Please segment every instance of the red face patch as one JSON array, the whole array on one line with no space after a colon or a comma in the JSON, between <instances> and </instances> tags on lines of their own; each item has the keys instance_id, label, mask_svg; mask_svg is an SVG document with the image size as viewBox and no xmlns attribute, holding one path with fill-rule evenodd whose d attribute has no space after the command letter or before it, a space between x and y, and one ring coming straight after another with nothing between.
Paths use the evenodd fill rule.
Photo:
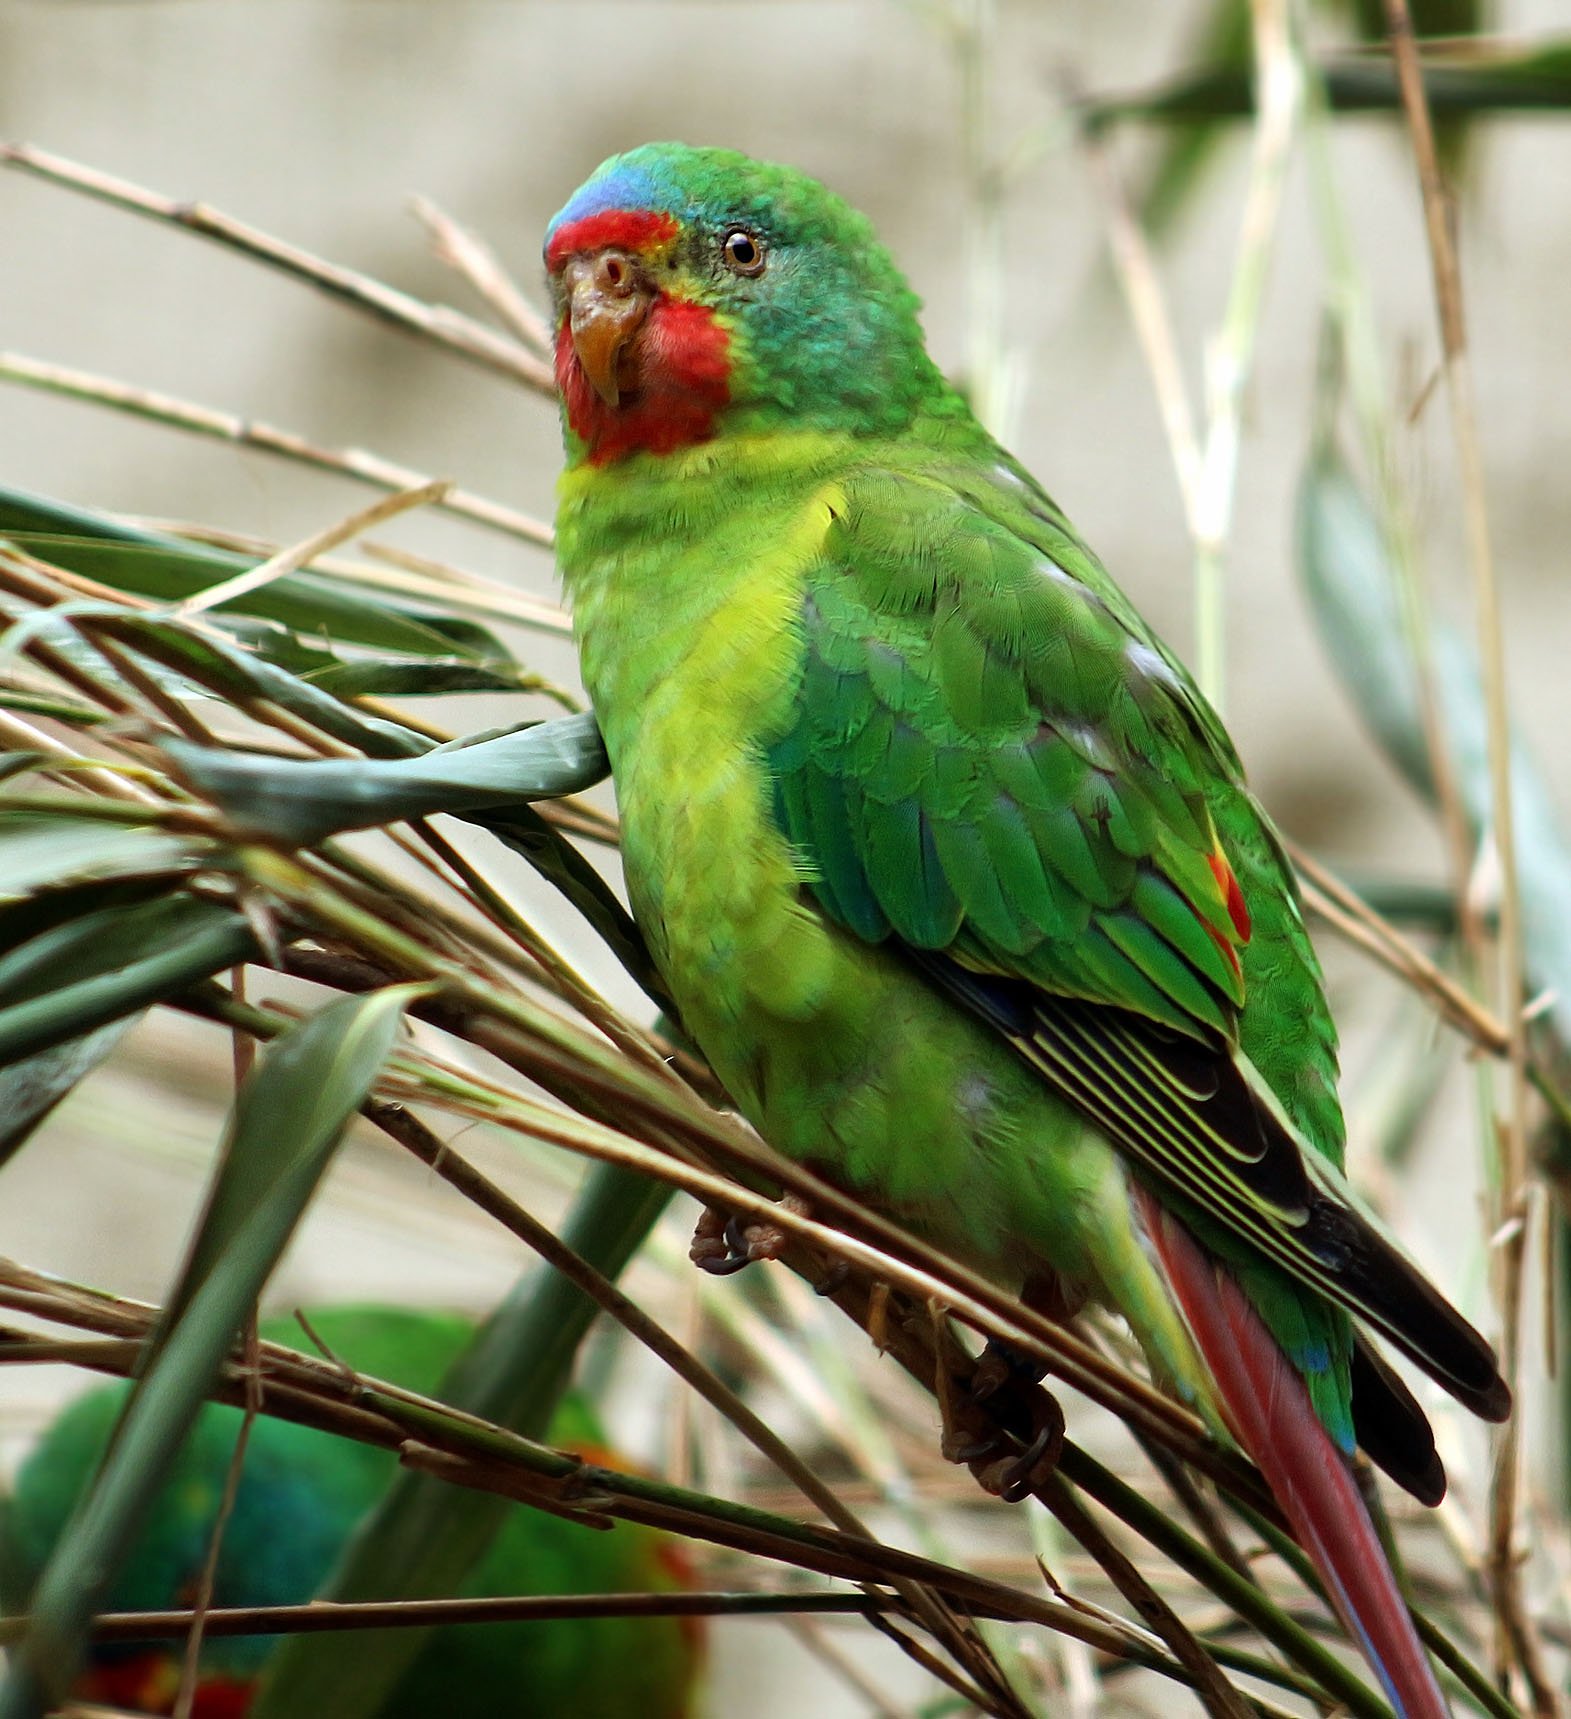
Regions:
<instances>
[{"instance_id":1,"label":"red face patch","mask_svg":"<svg viewBox=\"0 0 1571 1719\"><path fill-rule=\"evenodd\" d=\"M153 1650L88 1668L76 1682L75 1694L85 1700L140 1713L165 1714L172 1712L180 1685L180 1663L169 1653ZM257 1683L220 1674L202 1679L194 1692L192 1719L245 1719L256 1695Z\"/></svg>"},{"instance_id":2,"label":"red face patch","mask_svg":"<svg viewBox=\"0 0 1571 1719\"><path fill-rule=\"evenodd\" d=\"M604 464L638 451L665 453L711 438L717 414L729 401L729 334L713 312L693 302L658 296L635 339L634 358L638 384L614 407L607 406L590 384L579 363L565 320L558 332L555 373L572 431L585 444L591 464Z\"/></svg>"},{"instance_id":3,"label":"red face patch","mask_svg":"<svg viewBox=\"0 0 1571 1719\"><path fill-rule=\"evenodd\" d=\"M678 233L678 224L673 216L662 212L642 210L605 210L562 225L551 237L545 254L548 271L555 273L575 254L613 246L638 253L671 241Z\"/></svg>"}]
</instances>

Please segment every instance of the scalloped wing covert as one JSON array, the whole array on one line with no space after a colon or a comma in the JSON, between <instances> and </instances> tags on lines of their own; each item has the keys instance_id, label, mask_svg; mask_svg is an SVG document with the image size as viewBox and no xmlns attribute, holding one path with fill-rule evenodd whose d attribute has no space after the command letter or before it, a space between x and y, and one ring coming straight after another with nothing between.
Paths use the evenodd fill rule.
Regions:
<instances>
[{"instance_id":1,"label":"scalloped wing covert","mask_svg":"<svg viewBox=\"0 0 1571 1719\"><path fill-rule=\"evenodd\" d=\"M1232 1035L1245 994L1241 957L1250 925L1206 800L1233 767L1213 751L1191 717L1184 687L1165 658L1065 562L1014 533L937 480L874 472L855 474L830 525L802 612L804 660L795 724L770 751L784 828L812 862L825 908L861 937L945 951L976 969L1032 980L1044 989L1132 1009L1186 1033Z\"/></svg>"}]
</instances>

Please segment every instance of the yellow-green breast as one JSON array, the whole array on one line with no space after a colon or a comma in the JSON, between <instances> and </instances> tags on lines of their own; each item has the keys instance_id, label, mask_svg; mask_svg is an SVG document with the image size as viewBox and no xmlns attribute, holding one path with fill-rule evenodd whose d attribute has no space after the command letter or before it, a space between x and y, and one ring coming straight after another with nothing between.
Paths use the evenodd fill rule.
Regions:
<instances>
[{"instance_id":1,"label":"yellow-green breast","mask_svg":"<svg viewBox=\"0 0 1571 1719\"><path fill-rule=\"evenodd\" d=\"M774 437L756 450L729 445L723 458L705 448L646 462L648 471L573 469L560 483L559 560L573 604L584 675L613 761L630 903L686 1024L744 1113L774 1145L849 1184L878 1190L879 1201L943 1244L1011 1278L1044 1255L1096 1282L1123 1266L1086 1256L1085 1239L1127 1235L1124 1178L1109 1150L987 1031L886 950L863 943L829 923L802 891L803 867L776 825L764 751L788 727L802 667L798 623L808 571L818 564L840 487L828 467L846 454L820 436Z\"/></svg>"}]
</instances>

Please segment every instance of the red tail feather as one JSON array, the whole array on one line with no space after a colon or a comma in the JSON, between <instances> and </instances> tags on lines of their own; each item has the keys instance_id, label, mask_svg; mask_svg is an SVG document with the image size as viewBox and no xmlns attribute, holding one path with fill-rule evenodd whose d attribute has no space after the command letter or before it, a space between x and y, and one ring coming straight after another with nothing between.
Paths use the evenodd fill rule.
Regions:
<instances>
[{"instance_id":1,"label":"red tail feather","mask_svg":"<svg viewBox=\"0 0 1571 1719\"><path fill-rule=\"evenodd\" d=\"M1174 1294L1210 1371L1235 1436L1263 1473L1278 1503L1320 1575L1338 1615L1363 1650L1403 1719L1448 1719L1450 1712L1349 1466L1314 1411L1306 1386L1228 1271L1217 1266L1151 1196L1138 1195L1147 1229L1164 1263Z\"/></svg>"}]
</instances>

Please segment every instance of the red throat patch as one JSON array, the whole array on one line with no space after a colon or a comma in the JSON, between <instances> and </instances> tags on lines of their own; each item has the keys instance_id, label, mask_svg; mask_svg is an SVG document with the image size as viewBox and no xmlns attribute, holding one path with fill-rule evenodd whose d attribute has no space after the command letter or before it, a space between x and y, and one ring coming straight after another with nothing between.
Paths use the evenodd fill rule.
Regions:
<instances>
[{"instance_id":1,"label":"red throat patch","mask_svg":"<svg viewBox=\"0 0 1571 1719\"><path fill-rule=\"evenodd\" d=\"M580 367L565 320L558 333L555 369L572 431L585 444L591 464L605 464L635 452L665 453L711 438L717 414L729 401L729 335L723 324L703 305L658 297L636 338L639 385L616 408L605 405ZM602 218L591 216L574 228Z\"/></svg>"}]
</instances>

